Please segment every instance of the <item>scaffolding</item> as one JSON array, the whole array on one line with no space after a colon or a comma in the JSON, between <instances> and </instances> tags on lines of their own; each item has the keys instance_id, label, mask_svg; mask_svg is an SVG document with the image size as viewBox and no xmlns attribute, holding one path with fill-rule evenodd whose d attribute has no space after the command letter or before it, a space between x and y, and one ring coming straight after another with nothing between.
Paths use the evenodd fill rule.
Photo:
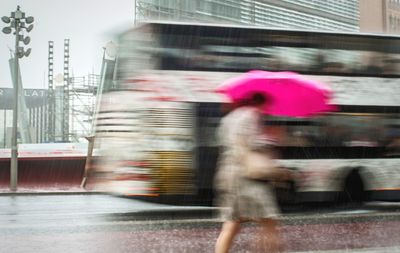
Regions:
<instances>
[{"instance_id":1,"label":"scaffolding","mask_svg":"<svg viewBox=\"0 0 400 253\"><path fill-rule=\"evenodd\" d=\"M49 40L48 57L48 83L47 102L48 114L46 118L46 137L42 142L76 142L85 137L91 135L93 115L95 110L97 90L100 80L100 76L95 74L90 74L78 77L70 76L70 55L69 53L70 43L69 39L64 39L64 54L63 75L59 74L54 80L54 42Z\"/></svg>"},{"instance_id":2,"label":"scaffolding","mask_svg":"<svg viewBox=\"0 0 400 253\"><path fill-rule=\"evenodd\" d=\"M75 77L70 78L69 100L70 112L70 127L69 136L72 141L78 141L82 138L90 135L92 126L96 101L97 88L99 84L100 80L100 76L95 74L88 74L87 76Z\"/></svg>"}]
</instances>

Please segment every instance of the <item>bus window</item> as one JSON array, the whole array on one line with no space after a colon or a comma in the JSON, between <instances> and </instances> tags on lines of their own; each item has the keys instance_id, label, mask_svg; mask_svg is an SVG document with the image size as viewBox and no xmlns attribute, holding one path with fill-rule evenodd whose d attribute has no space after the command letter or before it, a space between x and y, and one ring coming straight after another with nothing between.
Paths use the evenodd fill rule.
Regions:
<instances>
[{"instance_id":1,"label":"bus window","mask_svg":"<svg viewBox=\"0 0 400 253\"><path fill-rule=\"evenodd\" d=\"M394 56L388 56L388 55L384 57L383 62L383 72L381 73L385 74L392 75L400 73L400 56L397 56L397 58Z\"/></svg>"},{"instance_id":2,"label":"bus window","mask_svg":"<svg viewBox=\"0 0 400 253\"><path fill-rule=\"evenodd\" d=\"M358 146L374 147L382 145L385 128L383 121L383 117L379 115L372 116L360 115L345 114L341 115L338 115L326 117L327 128L325 132L326 133L328 145Z\"/></svg>"}]
</instances>

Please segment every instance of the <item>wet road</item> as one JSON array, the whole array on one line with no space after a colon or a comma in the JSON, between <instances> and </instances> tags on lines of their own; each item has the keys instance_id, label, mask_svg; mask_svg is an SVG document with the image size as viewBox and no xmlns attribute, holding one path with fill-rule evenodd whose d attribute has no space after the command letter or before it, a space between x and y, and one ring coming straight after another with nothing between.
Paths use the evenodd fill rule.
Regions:
<instances>
[{"instance_id":1,"label":"wet road","mask_svg":"<svg viewBox=\"0 0 400 253\"><path fill-rule=\"evenodd\" d=\"M0 196L0 252L212 252L220 225L220 221L209 216L212 209L199 207L175 207L153 204L101 195L56 195L52 196ZM400 221L399 204L375 205L370 205L348 211L342 210L325 210L314 213L308 212L286 214L283 220L281 230L288 252L307 252L311 251L334 252L400 252ZM232 252L246 252L251 247L257 227L249 224L244 226L236 241Z\"/></svg>"}]
</instances>

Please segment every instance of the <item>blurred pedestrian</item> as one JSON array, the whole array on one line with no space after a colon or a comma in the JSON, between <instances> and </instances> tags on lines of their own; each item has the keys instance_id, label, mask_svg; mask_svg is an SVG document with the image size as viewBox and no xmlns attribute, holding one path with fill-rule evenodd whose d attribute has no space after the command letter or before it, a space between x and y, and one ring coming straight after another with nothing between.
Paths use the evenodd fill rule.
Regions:
<instances>
[{"instance_id":1,"label":"blurred pedestrian","mask_svg":"<svg viewBox=\"0 0 400 253\"><path fill-rule=\"evenodd\" d=\"M244 100L233 110L222 119L219 131L219 135L222 147L215 179L216 197L216 202L222 209L222 217L224 221L221 232L216 242L215 253L222 253L228 252L235 236L239 231L241 223L251 221L257 222L262 226L260 235L253 245L261 252L279 252L283 250L278 228L278 221L279 211L273 189L268 181L289 180L291 176L289 170L278 168L275 160L274 141L264 136L262 114L268 101L264 95L256 93L249 98ZM259 169L255 169L257 165Z\"/></svg>"}]
</instances>

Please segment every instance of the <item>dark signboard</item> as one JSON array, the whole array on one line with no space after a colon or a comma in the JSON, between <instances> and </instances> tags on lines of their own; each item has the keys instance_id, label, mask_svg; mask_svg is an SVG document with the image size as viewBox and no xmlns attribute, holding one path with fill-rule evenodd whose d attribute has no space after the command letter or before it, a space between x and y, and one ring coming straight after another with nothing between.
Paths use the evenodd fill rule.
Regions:
<instances>
[{"instance_id":1,"label":"dark signboard","mask_svg":"<svg viewBox=\"0 0 400 253\"><path fill-rule=\"evenodd\" d=\"M24 91L23 91L27 107L28 108L30 108L42 106L46 104L47 102L47 90L45 89L24 89ZM11 110L13 106L13 100L14 96L12 88L0 88L0 110Z\"/></svg>"}]
</instances>

